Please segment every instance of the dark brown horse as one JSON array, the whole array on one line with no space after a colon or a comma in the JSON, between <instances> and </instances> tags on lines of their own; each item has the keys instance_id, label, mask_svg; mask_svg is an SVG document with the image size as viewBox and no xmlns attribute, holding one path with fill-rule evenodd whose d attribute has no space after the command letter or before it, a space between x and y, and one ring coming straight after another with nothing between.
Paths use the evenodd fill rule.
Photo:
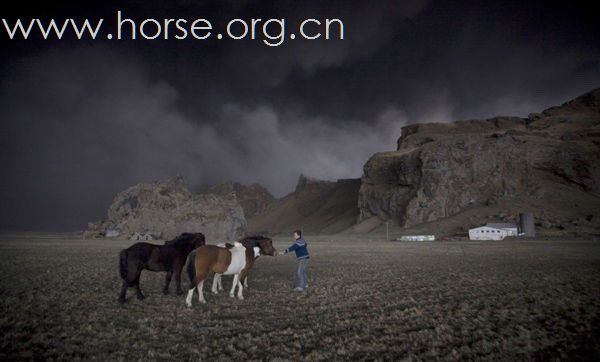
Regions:
<instances>
[{"instance_id":1,"label":"dark brown horse","mask_svg":"<svg viewBox=\"0 0 600 362\"><path fill-rule=\"evenodd\" d=\"M139 281L142 270L159 271L167 271L166 281L163 293L168 295L170 282L173 274L175 274L178 295L183 294L181 287L181 272L189 253L198 247L205 245L205 236L201 233L184 233L174 239L166 242L162 245L157 245L144 242L136 243L120 253L119 269L123 282L119 298L119 303L124 304L127 290L130 287L135 287L137 298L141 300L145 298L140 289Z\"/></svg>"},{"instance_id":2,"label":"dark brown horse","mask_svg":"<svg viewBox=\"0 0 600 362\"><path fill-rule=\"evenodd\" d=\"M234 275L234 280L232 288L229 296L234 297L235 288L238 287L238 299L243 299L241 282L248 274L254 264L255 256L255 251L253 247L247 248L240 242L236 242L232 245L230 244L225 247L221 247L214 245L205 245L195 250L190 256L187 269L191 284L186 300L186 305L191 306L194 289L198 289L200 302L206 303L203 294L203 287L204 281L210 272L228 275ZM257 247L260 251L260 254L274 256L276 251L272 244L272 239L266 238L257 242Z\"/></svg>"}]
</instances>

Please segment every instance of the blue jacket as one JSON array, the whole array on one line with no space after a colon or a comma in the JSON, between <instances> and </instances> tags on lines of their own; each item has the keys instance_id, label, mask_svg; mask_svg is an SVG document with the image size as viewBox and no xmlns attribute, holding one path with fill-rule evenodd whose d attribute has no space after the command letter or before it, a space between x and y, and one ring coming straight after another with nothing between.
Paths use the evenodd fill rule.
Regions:
<instances>
[{"instance_id":1,"label":"blue jacket","mask_svg":"<svg viewBox=\"0 0 600 362\"><path fill-rule=\"evenodd\" d=\"M298 260L303 259L308 259L309 255L306 242L302 237L298 239L292 245L285 250L285 253L288 253L294 251Z\"/></svg>"}]
</instances>

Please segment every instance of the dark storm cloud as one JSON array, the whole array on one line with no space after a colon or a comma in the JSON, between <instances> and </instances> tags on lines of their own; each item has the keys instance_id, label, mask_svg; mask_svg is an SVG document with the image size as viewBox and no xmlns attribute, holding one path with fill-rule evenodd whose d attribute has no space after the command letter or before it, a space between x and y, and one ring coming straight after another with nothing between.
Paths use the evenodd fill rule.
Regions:
<instances>
[{"instance_id":1,"label":"dark storm cloud","mask_svg":"<svg viewBox=\"0 0 600 362\"><path fill-rule=\"evenodd\" d=\"M3 164L11 171L0 193L4 205L16 205L3 215L4 223L14 220L14 225L19 225L15 215L25 215L46 229L57 225L81 225L83 221L101 217L115 193L135 183L183 175L192 186L207 185L228 180L236 180L247 183L260 182L280 197L291 190L300 173L332 179L351 176L360 176L361 164L368 155L391 146L400 130L398 116L387 108L373 124L350 122L341 128L333 125L325 119L309 118L298 115L283 120L273 108L263 105L248 107L230 103L223 103L217 120L202 122L184 115L177 110L178 91L166 82L153 80L132 61L128 61L107 48L83 51L46 53L42 56L22 59L14 74L2 84ZM70 210L71 219L65 219L64 210Z\"/></svg>"},{"instance_id":2,"label":"dark storm cloud","mask_svg":"<svg viewBox=\"0 0 600 362\"><path fill-rule=\"evenodd\" d=\"M327 179L360 176L362 165L373 152L393 149L401 126L408 123L488 117L500 114L525 115L571 98L600 85L598 23L586 8L573 3L567 8L547 2L541 4L426 1L286 2L179 2L148 4L143 8L89 4L69 9L77 15L110 17L119 8L134 17L210 17L218 23L234 17L284 17L292 22L307 17L338 17L344 20L346 35L344 42L298 41L271 49L260 42L208 41L73 42L75 41L2 43L0 105L3 176L0 193L2 229L81 229L87 221L101 218L115 193L133 184L182 174L193 188L227 180L262 183L279 196L291 191L300 173ZM38 8L37 13L62 17L70 12Z\"/></svg>"},{"instance_id":3,"label":"dark storm cloud","mask_svg":"<svg viewBox=\"0 0 600 362\"><path fill-rule=\"evenodd\" d=\"M432 3L411 19L397 21L393 40L381 46L367 58L345 63L333 69L325 69L310 77L302 76L294 77L293 81L278 88L270 94L275 97L285 97L293 102L300 99L308 113L314 110L331 117L367 119L385 104L393 103L406 112L410 122L445 121L457 119L493 116L499 114L522 115L556 104L597 86L600 78L600 49L592 34L600 30L595 18L585 8L557 7L550 3L524 5L519 3L503 2L499 4L480 2L463 3L438 1ZM361 106L354 106L359 99Z\"/></svg>"}]
</instances>

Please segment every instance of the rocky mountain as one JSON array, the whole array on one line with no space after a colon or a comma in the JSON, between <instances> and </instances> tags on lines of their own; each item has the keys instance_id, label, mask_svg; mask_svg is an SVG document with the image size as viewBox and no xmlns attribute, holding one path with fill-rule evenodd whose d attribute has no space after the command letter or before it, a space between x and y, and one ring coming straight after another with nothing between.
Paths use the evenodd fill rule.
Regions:
<instances>
[{"instance_id":1,"label":"rocky mountain","mask_svg":"<svg viewBox=\"0 0 600 362\"><path fill-rule=\"evenodd\" d=\"M520 211L533 211L542 232L571 232L598 233L600 229L600 88L562 105L525 118L509 117L441 123L428 123L414 124L404 127L396 150L374 154L365 165L358 200L360 223L368 223L375 217L381 220L391 220L397 227L418 229L420 225L428 225L429 229L445 228L444 232L463 232L469 227L481 224L491 219L514 220Z\"/></svg>"},{"instance_id":2,"label":"rocky mountain","mask_svg":"<svg viewBox=\"0 0 600 362\"><path fill-rule=\"evenodd\" d=\"M176 177L170 180L136 185L118 193L108 211L108 219L90 224L86 233L86 237L97 237L111 234L126 238L136 232L153 234L160 238L169 239L178 235L183 232L201 232L205 234L209 242L228 240L235 240L246 232L246 222L242 208L234 194L221 195L209 194L194 194L189 191L182 178Z\"/></svg>"},{"instance_id":3,"label":"rocky mountain","mask_svg":"<svg viewBox=\"0 0 600 362\"><path fill-rule=\"evenodd\" d=\"M384 221L397 233L432 233L438 236L464 234L469 228L493 221L515 222L520 212L529 211L535 214L538 234L600 234L600 88L557 107L553 107L525 118L508 117L440 123L421 123L404 126L395 151L377 153L366 162L362 179L323 181L300 176L295 191L277 200L263 187L257 184L247 186L229 181L193 195L179 178L152 184L140 184L118 194L109 210L107 220L90 224L87 236L106 235L108 231L127 235L137 232L151 232L168 239L184 231L202 231L212 240L234 239L244 233L286 234L299 227L309 234L325 234L382 231Z\"/></svg>"},{"instance_id":4,"label":"rocky mountain","mask_svg":"<svg viewBox=\"0 0 600 362\"><path fill-rule=\"evenodd\" d=\"M269 205L275 201L275 197L271 194L262 185L255 183L249 186L244 185L238 182L226 182L213 186L201 192L204 193L215 194L217 195L226 196L233 193L242 207L244 211L245 218L248 220L252 219L254 216L261 213L267 209Z\"/></svg>"},{"instance_id":5,"label":"rocky mountain","mask_svg":"<svg viewBox=\"0 0 600 362\"><path fill-rule=\"evenodd\" d=\"M290 233L295 229L302 228L305 233L316 234L333 234L346 229L355 224L358 216L358 191L360 187L360 179L352 179L338 180L337 182L317 180L300 175L295 191L284 197L275 201L263 212L256 215L248 221L248 227L251 232L273 234Z\"/></svg>"}]
</instances>

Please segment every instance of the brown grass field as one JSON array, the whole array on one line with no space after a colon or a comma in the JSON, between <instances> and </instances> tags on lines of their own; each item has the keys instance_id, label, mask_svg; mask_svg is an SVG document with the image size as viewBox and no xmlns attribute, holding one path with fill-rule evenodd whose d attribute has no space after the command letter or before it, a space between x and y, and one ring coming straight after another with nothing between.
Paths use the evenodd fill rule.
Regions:
<instances>
[{"instance_id":1,"label":"brown grass field","mask_svg":"<svg viewBox=\"0 0 600 362\"><path fill-rule=\"evenodd\" d=\"M112 240L83 240L64 235L0 235L0 294L0 360L13 360L295 360L600 360L600 242L592 240L509 240L497 242L476 242L462 241L407 243L333 237L307 237L312 258L309 267L309 290L304 293L293 292L296 262L293 256L261 257L250 276L250 289L244 291L245 300L230 299L227 293L212 295L208 284L204 289L208 304L200 305L195 294L193 308L185 308L184 296L161 294L164 273L143 272L141 285L147 299L139 302L130 288L126 305L116 303L120 285L117 267L119 250L133 242ZM288 240L276 239L277 249L288 246ZM225 289L231 284L231 277L223 277ZM189 282L184 274L184 291Z\"/></svg>"}]
</instances>

